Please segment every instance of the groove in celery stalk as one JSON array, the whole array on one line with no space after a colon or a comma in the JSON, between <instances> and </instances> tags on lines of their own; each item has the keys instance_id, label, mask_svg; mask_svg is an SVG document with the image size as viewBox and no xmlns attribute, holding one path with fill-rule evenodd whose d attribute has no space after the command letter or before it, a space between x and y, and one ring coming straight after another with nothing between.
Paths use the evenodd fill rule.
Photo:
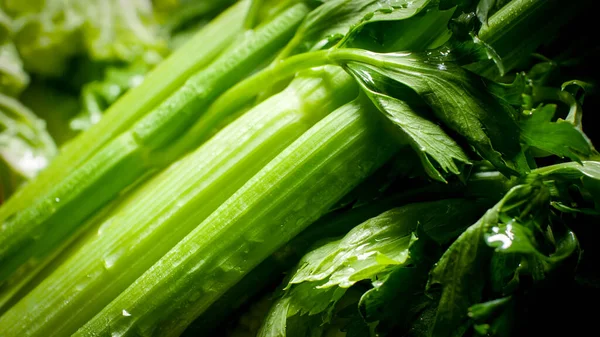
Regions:
<instances>
[{"instance_id":1,"label":"groove in celery stalk","mask_svg":"<svg viewBox=\"0 0 600 337\"><path fill-rule=\"evenodd\" d=\"M239 46L222 55L206 69L190 77L183 86L149 114L139 121L133 128L133 133L140 143L153 149L165 146L188 127L194 116L208 107L213 100L252 71L256 65L260 64L268 58L288 40L309 10L305 4L297 4L282 13L268 24L260 28Z\"/></svg>"},{"instance_id":2,"label":"groove in celery stalk","mask_svg":"<svg viewBox=\"0 0 600 337\"><path fill-rule=\"evenodd\" d=\"M263 260L326 212L336 202L393 155L399 147L390 135L383 131L384 121L368 107L354 101L340 108L318 123L273 160L119 296L77 332L75 336L98 335L116 335L120 336L179 335L189 323Z\"/></svg>"},{"instance_id":3,"label":"groove in celery stalk","mask_svg":"<svg viewBox=\"0 0 600 337\"><path fill-rule=\"evenodd\" d=\"M356 88L350 77L339 68L329 67L303 73L284 91L252 109L227 127L198 149L152 179L127 198L96 233L91 233L85 244L75 251L60 266L0 319L0 335L57 336L69 335L106 305L249 179L289 144L329 112L356 96Z\"/></svg>"},{"instance_id":4,"label":"groove in celery stalk","mask_svg":"<svg viewBox=\"0 0 600 337\"><path fill-rule=\"evenodd\" d=\"M72 173L66 180L58 184L45 196L29 207L6 220L0 232L0 280L6 280L10 274L32 258L37 259L43 257L75 230L76 226L87 217L90 213L116 196L122 188L143 174L143 150L129 133L125 133L100 150L88 163Z\"/></svg>"},{"instance_id":5,"label":"groove in celery stalk","mask_svg":"<svg viewBox=\"0 0 600 337\"><path fill-rule=\"evenodd\" d=\"M128 195L124 194L112 201L96 213L90 218L86 220L85 224L78 228L77 232L68 239L63 242L57 250L35 265L33 269L27 270L23 273L19 273L10 278L10 281L0 287L0 316L2 315L28 293L63 262L68 254L76 248L86 235L88 230L92 230L104 221L113 209L123 201Z\"/></svg>"},{"instance_id":6,"label":"groove in celery stalk","mask_svg":"<svg viewBox=\"0 0 600 337\"><path fill-rule=\"evenodd\" d=\"M305 4L298 4L283 12L271 21L258 29L238 46L220 57L207 68L192 76L182 87L134 125L130 130L107 144L82 165L28 207L5 221L0 232L0 282L4 280L28 259L45 256L95 210L113 198L123 189L149 169L152 150L165 146L174 138L181 134L210 103L218 95L249 73L266 58L286 43L309 10ZM170 159L175 159L189 149L173 148Z\"/></svg>"},{"instance_id":7,"label":"groove in celery stalk","mask_svg":"<svg viewBox=\"0 0 600 337\"><path fill-rule=\"evenodd\" d=\"M59 154L43 172L32 182L22 188L0 207L0 222L28 206L40 195L49 191L57 182L64 178L108 142L113 139L179 87L189 76L207 65L243 31L241 22L245 16L248 9L249 1L242 1L227 10L201 30L186 44L177 50L147 75L141 85L129 91L109 108L100 122L64 146Z\"/></svg>"},{"instance_id":8,"label":"groove in celery stalk","mask_svg":"<svg viewBox=\"0 0 600 337\"><path fill-rule=\"evenodd\" d=\"M190 42L168 58L149 74L141 85L127 93L109 109L101 122L66 145L48 167L35 179L21 189L0 207L0 222L9 222L20 212L31 206L35 199L55 188L58 182L74 173L80 164L90 160L90 156L97 155L103 145L115 137L132 123L172 92L185 81L187 77L213 60L217 55L243 28L236 23L242 19L247 11L248 1L244 1L226 11L197 34ZM8 267L4 261L4 256L0 252L0 285L18 264ZM32 266L21 266L20 274L27 273L28 269L35 268L36 262L30 260ZM54 207L65 200L59 196L49 197L50 203L60 200ZM0 239L4 234L4 230L0 228ZM18 281L23 275L17 275L17 279L9 282ZM220 39L214 39L217 34ZM3 286L0 291L5 291ZM0 246L6 246L3 242Z\"/></svg>"}]
</instances>

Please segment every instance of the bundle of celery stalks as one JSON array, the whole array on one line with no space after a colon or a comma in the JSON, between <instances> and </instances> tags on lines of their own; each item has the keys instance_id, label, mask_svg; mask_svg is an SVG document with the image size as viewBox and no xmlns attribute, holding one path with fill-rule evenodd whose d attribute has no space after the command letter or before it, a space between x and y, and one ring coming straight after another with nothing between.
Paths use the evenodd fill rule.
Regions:
<instances>
[{"instance_id":1,"label":"bundle of celery stalks","mask_svg":"<svg viewBox=\"0 0 600 337\"><path fill-rule=\"evenodd\" d=\"M546 0L243 0L239 1L167 0L53 0L23 1L1 0L0 9L0 333L2 337L31 336L429 336L434 337L543 335L561 327L576 334L594 319L580 304L600 299L600 278L595 268L594 241L600 216L600 156L583 130L582 109L594 101L595 76L588 70L600 50L582 24L592 19L591 2Z\"/></svg>"}]
</instances>

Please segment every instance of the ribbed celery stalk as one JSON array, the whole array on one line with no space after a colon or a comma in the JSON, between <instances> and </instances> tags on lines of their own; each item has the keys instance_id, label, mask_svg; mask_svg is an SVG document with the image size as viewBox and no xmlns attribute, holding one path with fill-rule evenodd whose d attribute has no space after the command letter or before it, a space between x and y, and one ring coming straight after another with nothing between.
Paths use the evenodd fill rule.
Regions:
<instances>
[{"instance_id":1,"label":"ribbed celery stalk","mask_svg":"<svg viewBox=\"0 0 600 337\"><path fill-rule=\"evenodd\" d=\"M31 268L15 274L0 288L0 316L2 315L36 286L61 263L64 262L66 256L81 242L87 231L100 225L113 209L129 195L125 193L98 211L91 217L72 235L66 240L51 254Z\"/></svg>"},{"instance_id":2,"label":"ribbed celery stalk","mask_svg":"<svg viewBox=\"0 0 600 337\"><path fill-rule=\"evenodd\" d=\"M355 186L391 157L398 147L393 138L385 132L384 122L372 108L355 101L340 108L318 123L273 160L127 289L77 332L75 336L178 336L189 323L262 261L322 215Z\"/></svg>"},{"instance_id":3,"label":"ribbed celery stalk","mask_svg":"<svg viewBox=\"0 0 600 337\"><path fill-rule=\"evenodd\" d=\"M225 293L191 324L187 327L182 336L188 336L215 335L215 330L221 331L224 320L236 309L269 286L274 286L280 282L285 271L290 270L313 245L320 240L337 237L344 235L355 226L387 210L410 202L436 200L445 197L447 191L440 185L432 185L416 190L411 190L379 200L371 204L354 208L344 212L332 212L322 217L293 239L263 261L234 286ZM462 191L460 186L448 186L448 191L451 187L458 191Z\"/></svg>"},{"instance_id":4,"label":"ribbed celery stalk","mask_svg":"<svg viewBox=\"0 0 600 337\"><path fill-rule=\"evenodd\" d=\"M59 154L44 171L30 183L20 189L0 207L0 223L7 221L31 205L35 200L55 187L60 180L65 178L100 149L109 141L114 138L174 91L191 75L207 65L243 31L241 22L247 14L250 1L241 1L224 12L201 30L186 44L174 53L147 75L141 85L127 92L123 97L110 107L101 121L62 148ZM23 278L30 278L40 266L46 263L49 257L39 257L35 260L29 260L30 264L25 266L6 285L2 283L7 277L21 262L11 265L4 261L4 256L0 253L0 268L9 270L0 274L0 295L5 301L15 289L14 285L22 282ZM3 234L5 228L0 226L0 238ZM1 240L0 246L5 246Z\"/></svg>"},{"instance_id":5,"label":"ribbed celery stalk","mask_svg":"<svg viewBox=\"0 0 600 337\"><path fill-rule=\"evenodd\" d=\"M239 35L243 32L242 22L247 13L250 1L245 0L240 2L224 12L201 30L189 41L157 66L153 71L148 74L139 86L129 91L109 108L101 121L63 147L59 155L33 182L22 188L5 203L0 209L0 223L16 212L27 207L40 195L48 191L61 179L65 177L109 141L128 128L137 120L163 100L185 82L188 77L207 65Z\"/></svg>"},{"instance_id":6,"label":"ribbed celery stalk","mask_svg":"<svg viewBox=\"0 0 600 337\"><path fill-rule=\"evenodd\" d=\"M153 151L165 147L184 132L218 95L244 77L286 43L309 10L305 4L297 4L285 11L263 26L233 49L221 56L207 68L190 77L184 85L128 130L109 142L84 163L62 180L55 182L55 186L26 208L5 221L0 228L0 281L5 279L20 266L30 259L43 257L49 253L76 229L78 225L94 211L112 199L122 190L154 166ZM169 150L171 160L187 149L173 148Z\"/></svg>"},{"instance_id":7,"label":"ribbed celery stalk","mask_svg":"<svg viewBox=\"0 0 600 337\"><path fill-rule=\"evenodd\" d=\"M222 322L237 309L266 288L280 283L285 271L290 270L311 247L320 240L342 236L355 226L392 208L415 202L427 202L450 198L458 198L465 197L473 200L474 204L481 206L485 204L484 200L490 200L489 207L498 201L503 195L497 191L507 191L513 186L509 180L499 172L473 172L467 183L457 182L445 185L439 184L431 184L413 189L405 190L376 200L370 203L343 211L338 210L327 214L311 225L305 230L258 265L239 282L225 293L189 326L181 336L190 336L215 335L215 330L222 331ZM363 184L372 183L367 180Z\"/></svg>"},{"instance_id":8,"label":"ribbed celery stalk","mask_svg":"<svg viewBox=\"0 0 600 337\"><path fill-rule=\"evenodd\" d=\"M305 72L293 81L287 89L258 105L225 128L197 150L180 160L135 191L99 228L98 233L92 233L85 243L24 298L0 318L0 335L63 336L71 334L106 305L195 227L274 157L327 114L356 96L357 89L349 76L341 68L329 67Z\"/></svg>"}]
</instances>

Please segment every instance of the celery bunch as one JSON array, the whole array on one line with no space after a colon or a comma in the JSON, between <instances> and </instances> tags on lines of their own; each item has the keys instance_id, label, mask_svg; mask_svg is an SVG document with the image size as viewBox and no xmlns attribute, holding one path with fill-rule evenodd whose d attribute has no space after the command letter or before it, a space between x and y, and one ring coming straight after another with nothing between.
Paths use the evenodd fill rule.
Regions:
<instances>
[{"instance_id":1,"label":"celery bunch","mask_svg":"<svg viewBox=\"0 0 600 337\"><path fill-rule=\"evenodd\" d=\"M502 1L401 0L259 1L241 0L224 9L228 1L177 5L157 2L156 24L163 20L172 32L197 17L220 11L155 68L108 107L98 122L61 147L48 166L0 206L0 336L176 336L200 331L202 335L225 334L217 326L237 308L280 281L282 273L291 268L281 287L268 297L276 300L247 333L260 336L397 335L460 336L468 332L504 336L520 328L514 305L581 254L573 229L579 217L596 220L600 210L600 158L582 127L583 94L592 84L558 73L566 54L535 59L531 55L557 39L559 22L547 26L548 13L561 13L564 24L586 9L584 4L524 0ZM75 1L56 7L41 7L25 21L54 16L72 7L84 12L98 4ZM24 132L22 138L36 147L56 151L43 128L37 134ZM45 47L16 40L20 51ZM61 33L88 32L95 26L82 25ZM18 11L12 2L6 11L18 20ZM583 51L574 43L574 58ZM117 40L113 50L125 52ZM514 39L527 31L526 40Z\"/></svg>"}]
</instances>

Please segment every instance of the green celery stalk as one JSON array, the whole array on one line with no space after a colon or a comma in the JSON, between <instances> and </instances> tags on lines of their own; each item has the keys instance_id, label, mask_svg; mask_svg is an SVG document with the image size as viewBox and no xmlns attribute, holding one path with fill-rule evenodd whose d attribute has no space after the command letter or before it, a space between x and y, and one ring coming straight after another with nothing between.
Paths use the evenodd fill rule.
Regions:
<instances>
[{"instance_id":1,"label":"green celery stalk","mask_svg":"<svg viewBox=\"0 0 600 337\"><path fill-rule=\"evenodd\" d=\"M565 23L578 15L575 15L587 7L584 2L574 1L569 2L552 0L545 1L533 0L512 0L487 19L487 24L482 26L478 33L478 38L482 41L491 46L501 59L503 67L506 72L516 68L524 62L528 61L534 51L545 42L550 41ZM482 76L490 78L496 78L500 75L498 67L494 66L493 60L486 62L479 62L466 66L466 68Z\"/></svg>"},{"instance_id":2,"label":"green celery stalk","mask_svg":"<svg viewBox=\"0 0 600 337\"><path fill-rule=\"evenodd\" d=\"M222 55L206 69L193 76L177 91L160 105L152 112L139 121L132 129L133 134L139 142L151 149L158 149L166 146L188 128L189 124L194 121L193 117L200 111L204 112L213 100L251 72L285 44L293 35L296 29L309 11L308 7L301 3L291 7L279 15L267 24L259 28L239 45Z\"/></svg>"},{"instance_id":3,"label":"green celery stalk","mask_svg":"<svg viewBox=\"0 0 600 337\"><path fill-rule=\"evenodd\" d=\"M71 252L76 250L84 240L87 233L100 225L111 213L117 205L120 205L130 194L124 193L98 211L81 226L51 254L31 268L21 270L0 287L0 316L2 315L35 287L62 263L64 262Z\"/></svg>"},{"instance_id":4,"label":"green celery stalk","mask_svg":"<svg viewBox=\"0 0 600 337\"><path fill-rule=\"evenodd\" d=\"M0 318L0 335L55 336L69 335L91 318L186 235L274 157L328 113L356 96L357 89L352 80L341 68L327 67L305 72L293 81L287 89L258 105L229 125L197 150L182 159L138 189L101 225L96 233L90 233L85 242L64 261L41 283Z\"/></svg>"},{"instance_id":5,"label":"green celery stalk","mask_svg":"<svg viewBox=\"0 0 600 337\"><path fill-rule=\"evenodd\" d=\"M7 201L0 209L0 222L30 205L40 194L48 192L58 181L64 178L108 142L127 129L136 121L183 84L189 76L207 65L244 30L241 23L246 15L250 1L241 1L217 17L196 34L191 40L162 62L151 72L139 86L129 91L107 110L101 121L63 147L60 153L47 168L32 182L21 189Z\"/></svg>"},{"instance_id":6,"label":"green celery stalk","mask_svg":"<svg viewBox=\"0 0 600 337\"><path fill-rule=\"evenodd\" d=\"M123 131L174 91L191 75L207 65L243 31L241 22L247 14L250 1L242 1L227 10L196 34L191 40L150 72L140 86L127 92L123 97L110 107L101 121L86 132L81 134L62 148L59 154L41 174L28 184L20 189L0 207L0 223L11 220L17 212L21 212L31 205L39 196L49 192L60 180L65 178L92 156L104 145ZM28 265L22 266L19 271L8 283L19 283L24 277L29 278L30 271L47 262L30 260ZM3 283L7 276L0 276L0 292L3 296L10 291ZM13 266L6 266L0 253L0 265L13 271L20 263ZM5 230L0 225L0 238Z\"/></svg>"},{"instance_id":7,"label":"green celery stalk","mask_svg":"<svg viewBox=\"0 0 600 337\"><path fill-rule=\"evenodd\" d=\"M342 212L338 211L331 212L322 217L258 265L239 282L216 301L185 330L182 336L194 336L221 331L223 327L222 323L234 311L238 309L246 302L269 286L273 287L280 283L285 272L291 269L310 248L320 240L338 237L344 235L355 226L390 209L410 203L434 201L449 198L457 198L464 197L479 201L490 200L490 204L495 203L514 184L499 172L477 172L472 174L466 184L459 182L445 185L439 184L430 184L422 187L400 191L369 203ZM363 184L370 183L367 179Z\"/></svg>"},{"instance_id":8,"label":"green celery stalk","mask_svg":"<svg viewBox=\"0 0 600 337\"><path fill-rule=\"evenodd\" d=\"M32 258L43 258L72 233L83 220L100 207L116 197L118 193L154 167L165 165L190 149L180 147L168 148L169 144L185 131L188 127L210 104L216 97L245 76L286 43L309 10L305 4L298 4L291 7L257 30L233 49L221 56L207 68L190 77L183 86L126 131L97 151L94 155L63 179L55 181L55 185L29 206L5 220L0 230L0 281L6 280L15 270ZM168 149L166 159L154 159L154 153Z\"/></svg>"},{"instance_id":9,"label":"green celery stalk","mask_svg":"<svg viewBox=\"0 0 600 337\"><path fill-rule=\"evenodd\" d=\"M384 131L385 123L372 109L356 100L343 106L322 120L280 154L256 175L104 309L73 336L177 336L200 314L262 261L321 216L341 198L394 154L399 147L391 135Z\"/></svg>"},{"instance_id":10,"label":"green celery stalk","mask_svg":"<svg viewBox=\"0 0 600 337\"><path fill-rule=\"evenodd\" d=\"M187 327L182 336L197 336L208 331L212 333L222 329L224 320L235 310L239 308L247 301L269 286L279 284L285 271L290 270L311 247L320 240L333 238L344 235L355 226L387 210L410 202L439 199L444 190L435 185L431 185L417 190L410 190L341 213L335 211L327 214L311 225L305 230L263 261L234 286L225 293L191 324ZM457 186L451 186L457 190Z\"/></svg>"}]
</instances>

